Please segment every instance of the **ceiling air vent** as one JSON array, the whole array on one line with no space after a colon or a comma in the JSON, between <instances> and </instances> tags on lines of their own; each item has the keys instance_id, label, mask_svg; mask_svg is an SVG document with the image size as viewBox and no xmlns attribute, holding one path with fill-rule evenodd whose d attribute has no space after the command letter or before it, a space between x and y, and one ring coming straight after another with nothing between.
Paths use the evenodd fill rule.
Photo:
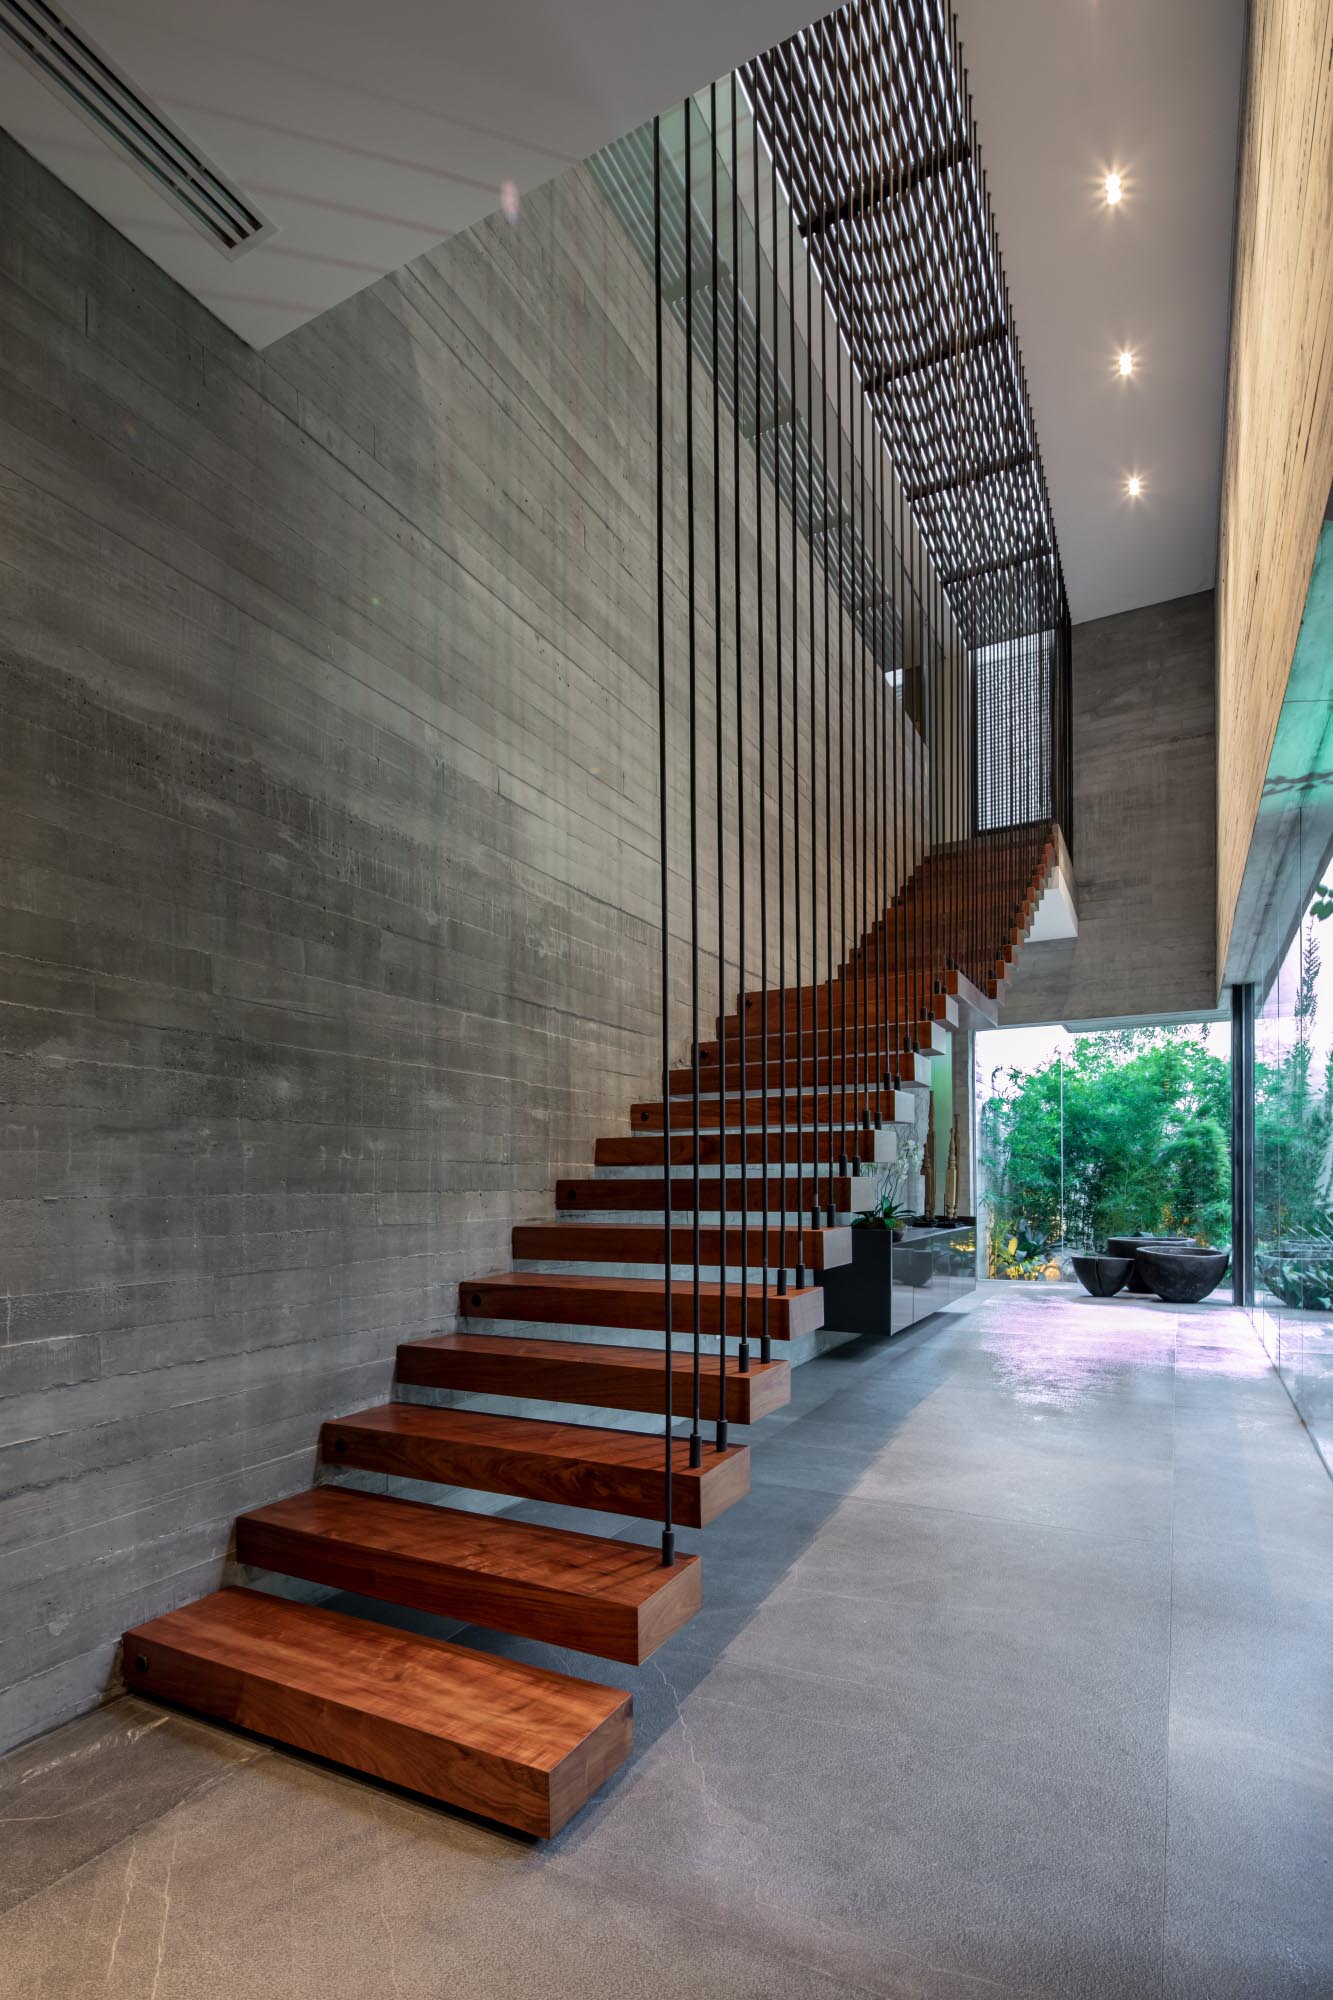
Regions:
<instances>
[{"instance_id":1,"label":"ceiling air vent","mask_svg":"<svg viewBox=\"0 0 1333 2000\"><path fill-rule=\"evenodd\" d=\"M272 232L273 225L187 141L164 113L154 107L80 30L41 0L0 0L0 46L10 46L33 70L225 255L232 259Z\"/></svg>"}]
</instances>

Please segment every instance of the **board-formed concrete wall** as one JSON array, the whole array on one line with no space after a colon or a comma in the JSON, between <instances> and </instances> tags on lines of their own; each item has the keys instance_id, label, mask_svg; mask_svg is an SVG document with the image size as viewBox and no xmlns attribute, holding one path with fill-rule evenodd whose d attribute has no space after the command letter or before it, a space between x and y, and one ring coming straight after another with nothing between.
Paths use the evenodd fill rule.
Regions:
<instances>
[{"instance_id":1,"label":"board-formed concrete wall","mask_svg":"<svg viewBox=\"0 0 1333 2000\"><path fill-rule=\"evenodd\" d=\"M256 356L0 134L0 428L5 558L0 566L0 1230L6 1307L0 1353L0 1744L19 1739L95 1700L110 1680L119 1630L216 1585L234 1515L311 1479L319 1420L384 1395L398 1338L451 1327L461 1277L508 1266L511 1223L548 1215L556 1176L588 1169L597 1133L626 1130L630 1102L654 1094L659 1055L652 293L648 275L585 171L574 171L525 201L521 223L483 225ZM672 774L674 911L687 913L680 643L675 646ZM706 813L712 780L712 625L705 578L700 627L700 779ZM682 494L672 491L672 632L681 633ZM668 325L668 407L679 444L683 343ZM705 851L699 888L704 940L714 935L715 864ZM757 976L758 896L752 892L750 982ZM741 490L750 564L753 483ZM753 713L743 731L750 772L757 762Z\"/></svg>"},{"instance_id":2,"label":"board-formed concrete wall","mask_svg":"<svg viewBox=\"0 0 1333 2000\"><path fill-rule=\"evenodd\" d=\"M1074 775L1074 865L1079 923L1078 938L1025 945L1002 1010L1002 1024L1071 1022L1210 1012L1218 1002L1215 963L1216 851L1215 847L1216 733L1214 610L1211 592L1079 624L1073 631Z\"/></svg>"}]
</instances>

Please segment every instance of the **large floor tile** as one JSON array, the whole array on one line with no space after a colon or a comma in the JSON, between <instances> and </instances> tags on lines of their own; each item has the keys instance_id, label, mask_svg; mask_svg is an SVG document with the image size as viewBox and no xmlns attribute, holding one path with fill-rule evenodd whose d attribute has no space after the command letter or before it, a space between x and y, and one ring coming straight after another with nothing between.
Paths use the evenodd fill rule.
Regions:
<instances>
[{"instance_id":1,"label":"large floor tile","mask_svg":"<svg viewBox=\"0 0 1333 2000\"><path fill-rule=\"evenodd\" d=\"M837 2000L1308 2000L1333 1993L1333 1488L1245 1320L1228 1310L1089 1300L1062 1287L1006 1286L892 1344L856 1341L796 1371L790 1408L751 1431L752 1494L681 1549L704 1554L702 1613L639 1669L348 1599L345 1607L630 1690L635 1704L635 1752L588 1808L544 1847L206 1724L126 1700L0 1763L0 1855L13 1906L0 1919L0 2000L310 2000L334 1990L406 2000L522 2000L572 1992L593 2000ZM526 1505L522 1516L656 1545L659 1523Z\"/></svg>"}]
</instances>

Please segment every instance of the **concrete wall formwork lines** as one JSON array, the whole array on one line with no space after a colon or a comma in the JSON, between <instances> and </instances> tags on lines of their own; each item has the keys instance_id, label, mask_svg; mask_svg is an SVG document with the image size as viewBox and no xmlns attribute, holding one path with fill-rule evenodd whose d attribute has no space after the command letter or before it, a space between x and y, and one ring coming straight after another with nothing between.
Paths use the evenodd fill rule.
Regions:
<instances>
[{"instance_id":1,"label":"concrete wall formwork lines","mask_svg":"<svg viewBox=\"0 0 1333 2000\"><path fill-rule=\"evenodd\" d=\"M587 1168L597 1134L625 1130L629 1102L652 1093L658 1059L653 301L649 275L585 172L571 172L525 201L521 226L487 223L255 355L11 142L0 136L0 1208L6 1284L0 1358L0 1744L18 1740L96 1700L109 1683L119 1630L217 1584L234 1514L312 1479L319 1420L384 1395L398 1338L452 1327L459 1279L508 1264L511 1223L547 1215L557 1174ZM678 924L688 907L683 730L684 492L673 481L668 543L672 660L672 891ZM713 780L711 561L700 560L700 808L708 824ZM748 982L759 976L754 705L743 736L750 809ZM746 645L755 637L753 467L743 463ZM669 325L667 400L677 464L683 440L683 342ZM714 854L705 842L699 884L704 944L716 936ZM687 1043L683 954L673 995L679 1053Z\"/></svg>"},{"instance_id":2,"label":"concrete wall formwork lines","mask_svg":"<svg viewBox=\"0 0 1333 2000\"><path fill-rule=\"evenodd\" d=\"M1076 939L1028 943L1021 953L1003 1010L1003 1025L1211 1012L1218 999L1214 959L1216 763L1215 642L1212 592L1086 622L1073 630L1075 872L1079 928Z\"/></svg>"}]
</instances>

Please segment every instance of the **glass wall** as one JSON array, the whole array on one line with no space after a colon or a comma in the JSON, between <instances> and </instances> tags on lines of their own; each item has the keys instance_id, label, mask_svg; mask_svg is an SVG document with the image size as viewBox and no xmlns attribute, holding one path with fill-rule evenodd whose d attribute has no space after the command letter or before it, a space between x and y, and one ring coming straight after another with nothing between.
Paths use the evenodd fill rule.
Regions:
<instances>
[{"instance_id":1,"label":"glass wall","mask_svg":"<svg viewBox=\"0 0 1333 2000\"><path fill-rule=\"evenodd\" d=\"M1255 1032L1255 1320L1262 1340L1326 1459L1333 1464L1333 896L1323 889L1315 895L1278 974L1261 1005Z\"/></svg>"},{"instance_id":2,"label":"glass wall","mask_svg":"<svg viewBox=\"0 0 1333 2000\"><path fill-rule=\"evenodd\" d=\"M1230 1236L1230 1029L1225 1022L1073 1034L1061 1028L995 1030L975 1037L983 1272L993 1277L1054 1280L1069 1275L1073 1252L1102 1249L1111 1234L1177 1234L1222 1247Z\"/></svg>"}]
</instances>

